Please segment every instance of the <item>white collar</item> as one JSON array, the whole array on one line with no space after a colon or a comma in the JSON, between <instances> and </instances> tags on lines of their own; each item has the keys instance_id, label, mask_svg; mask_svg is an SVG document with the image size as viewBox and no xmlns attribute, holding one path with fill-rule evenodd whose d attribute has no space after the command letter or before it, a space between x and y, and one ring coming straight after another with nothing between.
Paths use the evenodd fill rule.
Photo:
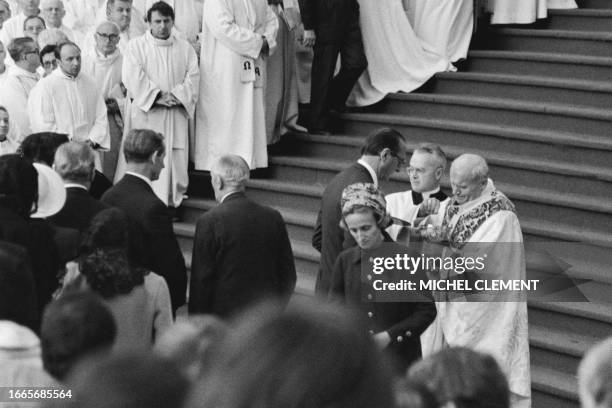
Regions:
<instances>
[{"instance_id":1,"label":"white collar","mask_svg":"<svg viewBox=\"0 0 612 408\"><path fill-rule=\"evenodd\" d=\"M141 174L130 171L126 171L126 174L128 174L138 178L144 181L152 188L153 188L153 186L151 180L147 177Z\"/></svg>"},{"instance_id":2,"label":"white collar","mask_svg":"<svg viewBox=\"0 0 612 408\"><path fill-rule=\"evenodd\" d=\"M77 188L82 189L86 191L88 191L87 187L84 186L80 184L74 183L65 183L64 186L66 189L69 188Z\"/></svg>"},{"instance_id":3,"label":"white collar","mask_svg":"<svg viewBox=\"0 0 612 408\"><path fill-rule=\"evenodd\" d=\"M367 162L360 158L356 162L366 168L372 178L374 186L378 188L378 178L376 173L374 170Z\"/></svg>"},{"instance_id":4,"label":"white collar","mask_svg":"<svg viewBox=\"0 0 612 408\"><path fill-rule=\"evenodd\" d=\"M230 197L228 196L241 192L239 191L233 191L231 192L230 192L224 195L221 199L219 203L223 203L227 197Z\"/></svg>"}]
</instances>

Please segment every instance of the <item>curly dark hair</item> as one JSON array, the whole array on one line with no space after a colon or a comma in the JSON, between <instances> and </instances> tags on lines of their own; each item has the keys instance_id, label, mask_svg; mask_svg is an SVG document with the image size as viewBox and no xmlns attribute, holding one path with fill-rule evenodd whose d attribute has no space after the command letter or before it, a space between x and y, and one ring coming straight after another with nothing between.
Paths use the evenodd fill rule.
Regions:
<instances>
[{"instance_id":1,"label":"curly dark hair","mask_svg":"<svg viewBox=\"0 0 612 408\"><path fill-rule=\"evenodd\" d=\"M33 165L23 158L16 154L0 155L0 206L13 210L24 218L29 218L34 205L38 199L38 174Z\"/></svg>"},{"instance_id":2,"label":"curly dark hair","mask_svg":"<svg viewBox=\"0 0 612 408\"><path fill-rule=\"evenodd\" d=\"M53 165L55 153L59 146L69 141L68 135L66 134L51 132L41 132L28 135L20 144L19 151L24 158L31 162L39 162L51 166Z\"/></svg>"},{"instance_id":3,"label":"curly dark hair","mask_svg":"<svg viewBox=\"0 0 612 408\"><path fill-rule=\"evenodd\" d=\"M88 284L91 289L106 299L131 292L133 288L144 283L144 275L141 269L133 267L129 263L125 250L118 248L107 248L105 249L97 249L90 253L81 257L78 262L80 273L85 277Z\"/></svg>"}]
</instances>

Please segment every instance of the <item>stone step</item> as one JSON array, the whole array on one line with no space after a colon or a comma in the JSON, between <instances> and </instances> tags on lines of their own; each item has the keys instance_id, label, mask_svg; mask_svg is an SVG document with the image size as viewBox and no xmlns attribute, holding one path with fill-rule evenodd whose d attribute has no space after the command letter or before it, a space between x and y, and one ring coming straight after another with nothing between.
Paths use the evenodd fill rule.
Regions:
<instances>
[{"instance_id":1,"label":"stone step","mask_svg":"<svg viewBox=\"0 0 612 408\"><path fill-rule=\"evenodd\" d=\"M433 140L410 131L404 131L411 150L423 140L440 143L450 160L467 151L481 154L489 163L493 180L511 183L518 186L540 188L560 194L585 195L592 198L608 199L612 197L612 170L609 165L593 166L592 162L587 164L577 164L549 158L544 160L536 154L527 156L521 152L514 154L501 148L491 141L485 146L484 139L480 148L476 149L455 145L459 138L450 136L443 140ZM294 134L285 139L287 156L274 156L270 158L277 165L304 167L318 170L314 176L311 172L303 182L311 182L330 181L323 178L326 174L338 169L340 161L354 161L358 156L365 137L361 136L323 136ZM612 159L612 152L606 153L600 151L600 159ZM385 124L382 120L380 126ZM295 174L294 179L300 175ZM315 160L318 166L314 166ZM369 115L375 117L379 115Z\"/></svg>"},{"instance_id":2,"label":"stone step","mask_svg":"<svg viewBox=\"0 0 612 408\"><path fill-rule=\"evenodd\" d=\"M566 408L579 408L576 378L571 375L562 373L550 368L539 366L531 366L532 395L532 406L535 408L545 407Z\"/></svg>"},{"instance_id":3,"label":"stone step","mask_svg":"<svg viewBox=\"0 0 612 408\"><path fill-rule=\"evenodd\" d=\"M577 80L551 78L536 76L485 73L479 72L449 72L437 74L426 89L428 93L493 97L497 97L501 95L505 98L535 102L597 107L612 105L612 85L607 81Z\"/></svg>"},{"instance_id":4,"label":"stone step","mask_svg":"<svg viewBox=\"0 0 612 408\"><path fill-rule=\"evenodd\" d=\"M537 76L548 78L562 78L570 80L581 80L608 81L612 80L612 60L609 56L599 57L560 53L495 50L471 50L466 61L466 70L470 72L482 72L502 74Z\"/></svg>"},{"instance_id":5,"label":"stone step","mask_svg":"<svg viewBox=\"0 0 612 408\"><path fill-rule=\"evenodd\" d=\"M587 8L592 9L596 8L601 9L612 9L612 4L610 0L577 0L577 5L578 3L579 8Z\"/></svg>"},{"instance_id":6,"label":"stone step","mask_svg":"<svg viewBox=\"0 0 612 408\"><path fill-rule=\"evenodd\" d=\"M608 32L612 31L612 9L583 9L552 9L548 11L548 16L546 28L554 30L568 30L587 31Z\"/></svg>"},{"instance_id":7,"label":"stone step","mask_svg":"<svg viewBox=\"0 0 612 408\"><path fill-rule=\"evenodd\" d=\"M536 29L514 28L496 28L490 32L490 42L491 48L496 49L519 51L573 54L606 57L612 55L612 32L583 31Z\"/></svg>"},{"instance_id":8,"label":"stone step","mask_svg":"<svg viewBox=\"0 0 612 408\"><path fill-rule=\"evenodd\" d=\"M543 103L512 100L513 99L439 94L418 94L392 94L373 108L374 113L380 114L417 117L427 117L431 119L464 121L473 123L512 127L518 126L553 131L578 133L601 136L609 136L609 130L612 123L612 112L608 109L569 106L562 104ZM357 132L363 133L362 123L359 119L362 113L340 114L336 130L340 133L353 134Z\"/></svg>"}]
</instances>

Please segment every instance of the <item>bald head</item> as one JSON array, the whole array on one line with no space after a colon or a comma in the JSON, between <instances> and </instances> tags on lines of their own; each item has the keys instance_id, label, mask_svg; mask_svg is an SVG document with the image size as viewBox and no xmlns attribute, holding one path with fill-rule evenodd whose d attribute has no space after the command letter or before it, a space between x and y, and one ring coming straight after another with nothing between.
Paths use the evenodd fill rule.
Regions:
<instances>
[{"instance_id":1,"label":"bald head","mask_svg":"<svg viewBox=\"0 0 612 408\"><path fill-rule=\"evenodd\" d=\"M250 172L248 165L242 157L235 155L225 155L218 159L213 165L211 169L211 182L215 191L215 197L219 200L226 194L236 191L244 191L246 182L249 178Z\"/></svg>"},{"instance_id":2,"label":"bald head","mask_svg":"<svg viewBox=\"0 0 612 408\"><path fill-rule=\"evenodd\" d=\"M488 166L485 160L481 156L473 154L463 154L456 158L453 162L450 169L450 179L455 201L459 204L463 204L476 199L480 197L487 184L488 178Z\"/></svg>"},{"instance_id":3,"label":"bald head","mask_svg":"<svg viewBox=\"0 0 612 408\"><path fill-rule=\"evenodd\" d=\"M611 337L589 350L581 362L578 369L578 374L579 392L581 403L583 408L612 408L612 337Z\"/></svg>"},{"instance_id":4,"label":"bald head","mask_svg":"<svg viewBox=\"0 0 612 408\"><path fill-rule=\"evenodd\" d=\"M97 26L94 36L95 38L96 48L99 53L105 56L113 54L117 49L118 44L120 40L120 29L114 22L108 21L104 21Z\"/></svg>"}]
</instances>

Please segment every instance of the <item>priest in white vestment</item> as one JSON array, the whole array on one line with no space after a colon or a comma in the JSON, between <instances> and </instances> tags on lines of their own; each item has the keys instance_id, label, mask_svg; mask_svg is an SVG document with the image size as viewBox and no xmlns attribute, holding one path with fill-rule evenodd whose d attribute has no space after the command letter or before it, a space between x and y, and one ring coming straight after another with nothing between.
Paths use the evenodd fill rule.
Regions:
<instances>
[{"instance_id":1,"label":"priest in white vestment","mask_svg":"<svg viewBox=\"0 0 612 408\"><path fill-rule=\"evenodd\" d=\"M514 206L510 200L496 188L488 176L488 166L482 157L471 154L465 154L458 157L451 166L450 175L453 197L446 210L441 231L444 238L448 240L453 253L466 257L486 256L486 272L505 280L526 280L526 268L522 232ZM506 301L471 302L455 301L437 302L439 321L445 343L451 347L458 346L468 347L494 356L507 376L511 393L511 408L529 408L531 403L530 362L529 352L527 306L526 299L507 300L508 292L496 292L494 299L501 299ZM439 274L448 272L443 270Z\"/></svg>"},{"instance_id":2,"label":"priest in white vestment","mask_svg":"<svg viewBox=\"0 0 612 408\"><path fill-rule=\"evenodd\" d=\"M153 182L153 188L158 197L167 205L177 207L181 204L188 187L188 147L189 119L193 118L198 95L199 83L199 73L197 57L193 48L186 40L179 38L172 32L174 15L172 8L163 2L154 4L149 24L151 29L142 36L130 42L124 55L123 70L123 79L129 97L133 98L130 117L126 122L126 130L148 128L164 135L167 152L164 161L165 167L162 171L158 180ZM123 175L123 170L118 168L115 180Z\"/></svg>"},{"instance_id":3,"label":"priest in white vestment","mask_svg":"<svg viewBox=\"0 0 612 408\"><path fill-rule=\"evenodd\" d=\"M23 37L24 35L24 23L27 17L39 15L40 10L38 9L40 0L19 0L18 2L22 10L18 13L14 13L11 18L4 22L2 30L0 30L0 40L4 44L9 44L14 38Z\"/></svg>"},{"instance_id":4,"label":"priest in white vestment","mask_svg":"<svg viewBox=\"0 0 612 408\"><path fill-rule=\"evenodd\" d=\"M197 138L195 142L196 148L195 165L198 170L209 170L219 157L228 154L239 155L245 159L251 169L267 167L267 142L265 122L264 95L266 72L265 58L275 49L278 26L277 17L268 5L266 0L205 0L203 13L204 25L202 36L200 98L197 111L196 130Z\"/></svg>"},{"instance_id":5,"label":"priest in white vestment","mask_svg":"<svg viewBox=\"0 0 612 408\"><path fill-rule=\"evenodd\" d=\"M58 51L60 56L59 67L49 75L38 82L31 92L28 101L28 108L33 132L42 132L47 131L67 134L70 140L89 143L95 150L108 150L110 146L110 140L106 107L104 100L93 79L81 72L81 52L77 45L72 43L63 43ZM98 156L96 162L96 168L101 171L101 164Z\"/></svg>"},{"instance_id":6,"label":"priest in white vestment","mask_svg":"<svg viewBox=\"0 0 612 408\"><path fill-rule=\"evenodd\" d=\"M6 107L11 119L14 140L19 143L32 132L28 110L28 99L31 91L40 79L36 69L40 66L40 59L38 56L38 47L34 40L27 38L19 38L12 41L10 51L15 62L15 64L8 69L9 73L4 83L0 88L0 105Z\"/></svg>"},{"instance_id":7,"label":"priest in white vestment","mask_svg":"<svg viewBox=\"0 0 612 408\"><path fill-rule=\"evenodd\" d=\"M163 1L172 7L175 13L175 23L174 28L186 39L194 46L197 42L202 26L202 5L194 0L161 0ZM144 7L142 12L145 16L148 10L148 9L158 0L141 0L139 7ZM134 0L134 7L135 7L138 0Z\"/></svg>"},{"instance_id":8,"label":"priest in white vestment","mask_svg":"<svg viewBox=\"0 0 612 408\"><path fill-rule=\"evenodd\" d=\"M346 105L353 106L367 106L379 102L389 93L398 92L410 92L420 87L438 72L456 70L445 56L437 54L434 48L420 41L412 27L404 10L402 0L359 0L359 19L365 53L368 63L367 68L361 76L349 97Z\"/></svg>"},{"instance_id":9,"label":"priest in white vestment","mask_svg":"<svg viewBox=\"0 0 612 408\"><path fill-rule=\"evenodd\" d=\"M63 23L66 12L62 0L42 0L40 4L41 15L45 21L47 29L58 29L62 31L70 41L74 42L76 38L72 30Z\"/></svg>"},{"instance_id":10,"label":"priest in white vestment","mask_svg":"<svg viewBox=\"0 0 612 408\"><path fill-rule=\"evenodd\" d=\"M119 39L119 28L112 22L106 21L97 25L95 37L96 41L96 48L84 51L82 71L93 79L106 103L110 135L110 150L102 155L103 172L109 179L113 180L118 161L118 157L123 131L123 119L126 113L128 100L125 93L125 89L122 83L122 71L123 57L117 46Z\"/></svg>"}]
</instances>

